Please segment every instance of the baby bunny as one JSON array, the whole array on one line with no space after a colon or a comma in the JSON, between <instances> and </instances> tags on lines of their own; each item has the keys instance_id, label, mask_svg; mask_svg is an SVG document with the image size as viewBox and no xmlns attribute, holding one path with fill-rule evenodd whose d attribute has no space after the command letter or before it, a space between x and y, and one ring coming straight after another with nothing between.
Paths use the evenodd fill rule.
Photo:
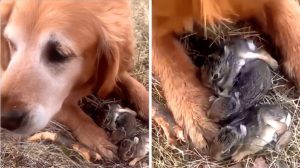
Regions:
<instances>
[{"instance_id":1,"label":"baby bunny","mask_svg":"<svg viewBox=\"0 0 300 168\"><path fill-rule=\"evenodd\" d=\"M287 130L291 122L291 115L287 112L282 109L278 106L274 105L263 105L251 108L243 113L244 114L236 118L229 124L221 129L219 134L214 140L211 145L210 153L213 158L217 160L223 160L231 158L236 161L239 161L249 154L253 154L261 150L269 144L276 142L275 149L279 150L286 145L291 137L291 133Z\"/></svg>"},{"instance_id":2,"label":"baby bunny","mask_svg":"<svg viewBox=\"0 0 300 168\"><path fill-rule=\"evenodd\" d=\"M125 161L127 161L131 160L129 163L130 166L133 166L139 161L146 157L146 156L149 152L150 148L149 143L149 135L148 133L146 134L142 134L138 136L132 137L134 138L128 139L128 138L121 141L118 151L118 154L121 159Z\"/></svg>"},{"instance_id":3,"label":"baby bunny","mask_svg":"<svg viewBox=\"0 0 300 168\"><path fill-rule=\"evenodd\" d=\"M218 97L218 98L214 100L208 114L210 118L216 121L227 119L229 121L241 112L255 105L268 91L271 87L272 73L270 67L275 70L278 66L278 63L266 52L262 50L259 51L255 46L251 40L237 39L232 41L227 45L224 46L224 53L219 59L214 56L211 63L208 71L209 75L209 82L213 87Z\"/></svg>"},{"instance_id":4,"label":"baby bunny","mask_svg":"<svg viewBox=\"0 0 300 168\"><path fill-rule=\"evenodd\" d=\"M136 129L137 124L136 119L136 112L128 108L123 108L118 104L113 104L109 106L109 111L105 119L104 124L107 129L111 131L112 131L110 139L115 144L119 143L124 138L132 136L132 135Z\"/></svg>"},{"instance_id":5,"label":"baby bunny","mask_svg":"<svg viewBox=\"0 0 300 168\"><path fill-rule=\"evenodd\" d=\"M230 41L228 44L224 46L224 50L219 59L214 59L215 61L208 67L210 76L208 81L215 86L214 88L218 95L225 97L229 97L229 92L233 86L235 81L236 76L240 73L241 69L250 61L258 59L263 61L273 69L277 69L278 64L266 51L257 49L252 40L240 39L241 38Z\"/></svg>"},{"instance_id":6,"label":"baby bunny","mask_svg":"<svg viewBox=\"0 0 300 168\"><path fill-rule=\"evenodd\" d=\"M253 60L249 60L239 71L240 71L235 78L231 90L228 91L228 97L221 96L216 99L211 106L208 115L213 119L217 120L221 120L223 123L230 122L232 118L233 118L240 114L240 113L253 106L269 91L271 87L272 73L270 69L264 61L257 59Z\"/></svg>"}]
</instances>

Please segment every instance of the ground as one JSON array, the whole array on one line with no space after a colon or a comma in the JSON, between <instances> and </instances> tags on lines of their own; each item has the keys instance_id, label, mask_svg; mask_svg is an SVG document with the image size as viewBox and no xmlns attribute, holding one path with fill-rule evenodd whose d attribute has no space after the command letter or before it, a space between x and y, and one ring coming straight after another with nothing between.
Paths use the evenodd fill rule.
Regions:
<instances>
[{"instance_id":1,"label":"ground","mask_svg":"<svg viewBox=\"0 0 300 168\"><path fill-rule=\"evenodd\" d=\"M266 162L269 167L276 168L296 168L300 167L300 99L299 95L295 94L295 88L291 82L279 71L273 72L274 76L272 80L273 85L271 90L268 93L261 101L261 103L274 104L278 104L292 114L293 121L289 129L293 132L293 136L290 142L284 151L279 153L273 150L269 149L250 156L243 159L241 164L245 167L252 167L256 158L262 157ZM201 155L187 143L181 143L176 147L179 149L173 149L167 145L166 137L163 134L162 130L154 123L152 137L153 135L152 148L153 164L155 168L191 167L220 168L233 166L238 163L230 162L217 162L213 161L207 156ZM212 52L217 48L213 46L218 45L232 37L239 36L253 39L258 46L266 48L274 57L278 57L278 50L269 42L267 37L259 33L252 27L250 23L240 23L236 25L219 25L214 29L207 29L207 37L210 41L201 39L206 45L197 46L195 43L195 39L196 33L191 33L181 36L180 39L185 46L189 55L196 60ZM165 101L158 81L153 77L153 87L154 99L164 104Z\"/></svg>"},{"instance_id":2,"label":"ground","mask_svg":"<svg viewBox=\"0 0 300 168\"><path fill-rule=\"evenodd\" d=\"M111 162L96 164L86 162L83 158L73 151L63 146L59 146L54 144L41 142L42 143L30 143L18 138L13 137L2 129L0 133L1 137L1 164L0 162L1 167L9 168L18 167L56 167L63 168L76 167L80 168L85 167L127 167L127 163L109 163ZM135 26L134 30L136 38L136 59L135 61L136 65L133 71L133 75L148 88L148 67L149 57L148 43L149 39L148 30L148 9L149 7L148 0L130 0L133 11L133 19ZM71 138L73 137L70 132L61 125L52 121L47 128L42 131L60 132ZM110 102L108 101L100 101L96 101L96 106L105 104ZM139 131L143 132L147 131L144 123L144 126L139 126ZM85 100L92 101L91 97ZM136 167L142 167L138 163ZM144 161L147 162L148 158ZM94 105L90 102L92 106Z\"/></svg>"}]
</instances>

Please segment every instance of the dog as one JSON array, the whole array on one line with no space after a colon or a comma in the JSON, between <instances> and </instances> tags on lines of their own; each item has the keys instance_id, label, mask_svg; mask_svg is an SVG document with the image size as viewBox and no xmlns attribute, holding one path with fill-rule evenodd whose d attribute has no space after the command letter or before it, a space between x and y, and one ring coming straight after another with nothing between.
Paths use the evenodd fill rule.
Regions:
<instances>
[{"instance_id":1,"label":"dog","mask_svg":"<svg viewBox=\"0 0 300 168\"><path fill-rule=\"evenodd\" d=\"M98 153L102 159L112 160L116 157L117 148L109 140L104 130L96 125L77 105L79 99L91 93L95 93L101 98L106 98L113 95L124 100L128 100L141 118L148 121L148 93L145 87L130 75L129 71L133 68L134 41L129 2L125 0L110 1L98 0L83 1L79 0L65 0L59 1L45 0L41 1L37 0L26 1L20 0L3 0L0 4L1 36L1 127L18 134L29 135L38 131L45 127L52 118L67 126L72 132L78 141Z\"/></svg>"},{"instance_id":2,"label":"dog","mask_svg":"<svg viewBox=\"0 0 300 168\"><path fill-rule=\"evenodd\" d=\"M253 20L260 26L262 31L271 37L276 46L280 48L282 56L281 64L287 76L294 80L297 88L300 89L300 61L299 57L300 49L300 8L298 2L294 0L279 1L265 0L253 3L253 1L247 0L243 1L231 0L192 0L188 1L184 0L152 0L152 54L153 72L160 82L163 91L168 105L178 126L182 128L194 146L199 149L207 149L207 142L212 140L216 135L218 131L217 125L208 119L206 114L210 103L208 99L212 93L198 80L199 69L194 65L187 55L182 44L176 39L176 35L192 31L196 24L204 27L213 27L217 24L223 22L235 22L243 20Z\"/></svg>"}]
</instances>

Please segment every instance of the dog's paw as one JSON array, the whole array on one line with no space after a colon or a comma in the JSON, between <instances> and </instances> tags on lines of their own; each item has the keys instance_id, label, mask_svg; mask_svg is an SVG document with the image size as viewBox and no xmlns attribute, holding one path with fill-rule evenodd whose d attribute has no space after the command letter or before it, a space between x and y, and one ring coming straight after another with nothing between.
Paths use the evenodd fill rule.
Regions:
<instances>
[{"instance_id":1,"label":"dog's paw","mask_svg":"<svg viewBox=\"0 0 300 168\"><path fill-rule=\"evenodd\" d=\"M167 139L168 145L173 146L173 145L176 146L177 142L177 141L181 141L186 142L187 138L185 136L183 130L177 125L175 125L171 128L164 129L164 132L167 137Z\"/></svg>"},{"instance_id":2,"label":"dog's paw","mask_svg":"<svg viewBox=\"0 0 300 168\"><path fill-rule=\"evenodd\" d=\"M59 145L63 145L74 150L75 151L79 154L86 160L90 162L94 162L100 160L101 160L101 156L99 154L92 150L86 147L72 139L60 133L46 132L41 132L33 135L26 139L30 142L43 141L49 141L55 143Z\"/></svg>"},{"instance_id":3,"label":"dog's paw","mask_svg":"<svg viewBox=\"0 0 300 168\"><path fill-rule=\"evenodd\" d=\"M180 129L180 127L176 125L174 128L174 130L177 140L182 140L180 141L186 142L187 141L187 137L185 136L183 131L181 127Z\"/></svg>"},{"instance_id":4,"label":"dog's paw","mask_svg":"<svg viewBox=\"0 0 300 168\"><path fill-rule=\"evenodd\" d=\"M218 127L213 122L205 121L193 121L195 122L194 126L191 126L188 132L188 135L191 141L196 148L200 150L204 153L208 153L209 148L208 143L212 141L217 135L218 131Z\"/></svg>"},{"instance_id":5,"label":"dog's paw","mask_svg":"<svg viewBox=\"0 0 300 168\"><path fill-rule=\"evenodd\" d=\"M165 135L166 136L168 145L175 145L177 144L177 140L181 140L185 142L186 141L186 137L184 137L184 134L182 128L179 127L175 122L176 121L169 123L171 122L167 122L164 118L159 117L155 117L155 120L158 125L163 129L163 132Z\"/></svg>"},{"instance_id":6,"label":"dog's paw","mask_svg":"<svg viewBox=\"0 0 300 168\"><path fill-rule=\"evenodd\" d=\"M155 102L153 103L152 116L154 121L162 128L165 135L166 136L168 145L172 146L177 144L177 140L180 140L185 142L187 138L184 135L183 129L179 126L178 125L175 121L170 110L166 107L162 105L160 105Z\"/></svg>"},{"instance_id":7,"label":"dog's paw","mask_svg":"<svg viewBox=\"0 0 300 168\"><path fill-rule=\"evenodd\" d=\"M116 146L108 140L108 138L104 130L101 128L93 124L84 124L86 125L81 125L77 130L73 132L74 136L78 139L78 141L100 154L101 158L101 159L108 160L116 160L118 159L116 154L117 152L117 146Z\"/></svg>"},{"instance_id":8,"label":"dog's paw","mask_svg":"<svg viewBox=\"0 0 300 168\"><path fill-rule=\"evenodd\" d=\"M209 105L208 98L210 95L208 91L203 88L201 91L196 89L189 89L193 91L186 92L188 93L184 95L183 94L182 98L176 98L175 101L170 104L170 107L172 107L172 111L176 122L183 130L186 135L191 143L193 144L195 148L199 149L202 153L207 153L208 146L208 142L212 141L215 136L217 136L218 126L207 117L207 112Z\"/></svg>"}]
</instances>

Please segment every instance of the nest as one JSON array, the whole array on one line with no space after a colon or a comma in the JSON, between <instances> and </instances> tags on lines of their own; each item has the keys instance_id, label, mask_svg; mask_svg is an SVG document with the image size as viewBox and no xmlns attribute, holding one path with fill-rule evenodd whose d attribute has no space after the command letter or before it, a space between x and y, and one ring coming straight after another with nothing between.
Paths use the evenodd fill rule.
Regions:
<instances>
[{"instance_id":1,"label":"nest","mask_svg":"<svg viewBox=\"0 0 300 168\"><path fill-rule=\"evenodd\" d=\"M299 156L300 152L300 105L299 107L300 100L299 95L296 94L295 87L284 75L281 68L279 70L272 72L274 76L272 80L272 88L263 98L260 102L262 104L277 104L292 114L293 121L289 129L293 132L293 136L290 142L283 152L279 153L273 150L269 149L260 152L249 156L243 159L241 164L245 167L250 167L254 165L255 159L262 156L270 167L300 167L300 160ZM206 56L213 54L221 48L225 42L233 38L240 37L253 40L255 44L258 48L263 48L269 52L273 57L280 61L280 53L279 49L275 47L268 36L260 33L258 28L251 22L242 22L244 23L230 24L222 24L218 25L212 29L197 27L195 32L181 35L178 38L184 46L187 53L193 61L196 66L201 67L205 62ZM153 165L158 168L177 167L212 167L217 168L234 166L236 163L230 161L222 162L218 162L212 161L208 156L202 155L195 149L188 144L180 142L176 150L167 145L167 142L162 130L158 126L154 125L152 136L153 138L152 144L153 148ZM160 102L165 103L161 90L159 82L154 77L153 82L153 88L154 98Z\"/></svg>"}]
</instances>

